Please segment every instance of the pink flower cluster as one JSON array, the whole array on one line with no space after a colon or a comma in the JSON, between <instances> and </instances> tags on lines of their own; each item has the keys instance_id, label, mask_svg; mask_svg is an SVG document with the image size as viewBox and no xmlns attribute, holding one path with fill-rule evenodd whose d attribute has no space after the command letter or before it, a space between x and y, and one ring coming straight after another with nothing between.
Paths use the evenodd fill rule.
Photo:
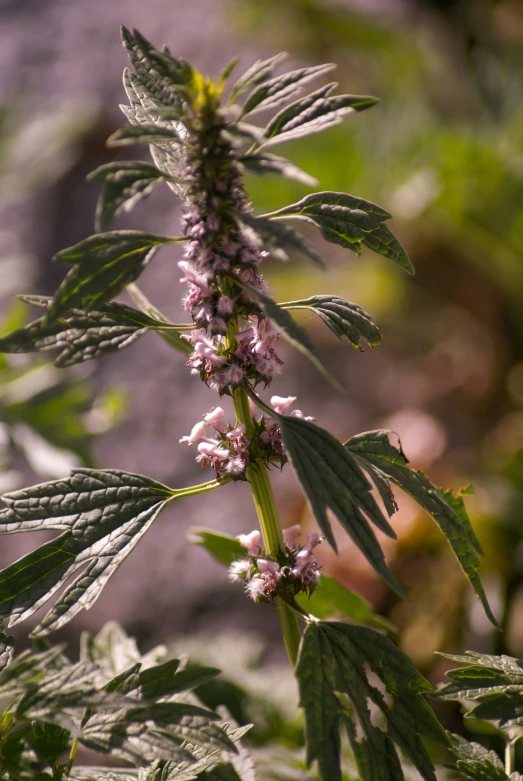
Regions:
<instances>
[{"instance_id":1,"label":"pink flower cluster","mask_svg":"<svg viewBox=\"0 0 523 781\"><path fill-rule=\"evenodd\" d=\"M300 592L311 593L320 581L321 574L319 565L313 552L322 539L317 533L313 532L308 534L308 544L304 547L295 545L295 539L300 533L299 524L283 530L286 552L285 561L280 562L262 555L260 532L256 530L247 535L239 535L238 539L241 545L246 548L249 558L234 561L229 568L229 579L233 582L244 581L247 594L256 602L267 601L271 603L278 594L290 600Z\"/></svg>"},{"instance_id":2,"label":"pink flower cluster","mask_svg":"<svg viewBox=\"0 0 523 781\"><path fill-rule=\"evenodd\" d=\"M281 431L277 421L273 418L263 414L258 421L258 432L259 440L262 444L264 448L267 461L269 461L275 457L280 457L284 464L285 452L281 437ZM297 417L302 418L308 421L314 421L314 417L305 416L301 410L294 410L289 413L290 409L296 400L296 397L285 397L273 396L271 399L271 405L277 414L282 415L290 414L291 417Z\"/></svg>"},{"instance_id":3,"label":"pink flower cluster","mask_svg":"<svg viewBox=\"0 0 523 781\"><path fill-rule=\"evenodd\" d=\"M191 445L196 444L198 452L196 460L204 466L210 465L216 472L218 476L228 476L234 479L244 479L245 471L250 459L250 451L249 442L245 435L245 429L243 425L233 427L225 422L225 414L222 408L216 407L204 416L203 420L194 425L190 434L181 438L179 442ZM209 428L215 430L209 435Z\"/></svg>"}]
</instances>

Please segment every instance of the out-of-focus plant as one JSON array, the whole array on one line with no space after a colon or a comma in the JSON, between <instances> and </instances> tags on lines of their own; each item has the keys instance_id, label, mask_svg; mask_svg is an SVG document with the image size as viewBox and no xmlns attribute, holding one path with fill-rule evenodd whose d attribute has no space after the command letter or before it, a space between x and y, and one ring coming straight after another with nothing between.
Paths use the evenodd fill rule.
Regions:
<instances>
[{"instance_id":1,"label":"out-of-focus plant","mask_svg":"<svg viewBox=\"0 0 523 781\"><path fill-rule=\"evenodd\" d=\"M427 781L436 778L433 763L422 737L448 747L448 737L423 697L433 689L383 631L389 628L362 599L321 573L315 553L321 542L338 551L329 510L382 580L401 598L406 594L387 564L375 528L393 540L396 535L388 519L398 510L392 484L402 489L432 517L450 545L491 623L496 624L478 574L481 552L461 495L437 488L422 472L412 469L391 431L369 431L342 443L293 406L297 398L261 395L284 364L275 349L283 338L309 358L312 366L339 387L309 336L289 314L300 309L317 315L336 336L358 349L361 341L376 346L381 334L365 310L335 293L275 303L259 270L269 254L279 260L296 250L321 267L325 262L292 221L314 225L327 241L359 254L364 246L412 274L412 263L386 223L392 215L375 203L337 191L316 192L266 214L254 215L243 183L244 172L275 173L313 186L310 176L272 151L276 145L338 125L345 116L374 106L375 98L335 94L332 82L303 97L304 86L334 69L328 64L273 74L282 56L256 63L225 92L235 61L214 81L198 73L190 64L154 47L137 32L124 31L124 43L134 69L123 74L130 105L123 108L130 125L112 135L111 145L144 143L150 147L154 163L129 161L105 164L90 177L102 185L94 235L59 253L55 259L73 266L53 297L26 296L24 300L40 309L40 317L0 339L0 350L10 354L58 350L57 367L77 364L127 347L149 329L158 333L184 357L193 374L234 406L232 421L222 407L212 407L181 441L197 450L196 461L214 471L214 479L200 485L172 489L148 477L112 469L77 468L66 478L3 495L0 532L8 534L46 528L61 534L0 572L0 615L13 624L23 621L54 596L54 604L32 635L40 638L65 625L80 611L92 607L106 583L162 511L172 502L248 481L261 528L234 538L203 529L193 530L193 539L227 567L231 581L241 584L254 603L275 606L305 717L306 764L315 763L323 781L342 780L341 730L346 734L362 780L404 778L399 749ZM89 725L110 737L90 745L143 766L138 777L175 780L197 775L179 761L196 763L216 748L237 752L224 728L213 727L213 714L186 703L178 707L155 700L173 692L171 671L145 691L149 677L132 668L105 685L115 703L99 700L73 668L58 683L63 692L72 676L80 706L87 711L71 731L79 742ZM186 244L180 267L190 322L173 325L145 298L135 282L161 247ZM163 182L183 201L183 228L180 236L161 236L137 230L105 231L113 216L137 203ZM301 545L299 527L281 528L270 478L271 470L289 465L297 478L319 528ZM220 757L200 778L243 777L228 758ZM131 752L137 721L148 722L158 744L141 743ZM67 763L58 764L63 744L50 767L55 778L70 776L75 757L74 745ZM147 703L132 703L132 719L120 698L139 689ZM137 304L138 310L113 299L126 289ZM261 111L274 114L262 128L250 122ZM16 673L16 657L4 675ZM72 708L68 700L54 711Z\"/></svg>"}]
</instances>

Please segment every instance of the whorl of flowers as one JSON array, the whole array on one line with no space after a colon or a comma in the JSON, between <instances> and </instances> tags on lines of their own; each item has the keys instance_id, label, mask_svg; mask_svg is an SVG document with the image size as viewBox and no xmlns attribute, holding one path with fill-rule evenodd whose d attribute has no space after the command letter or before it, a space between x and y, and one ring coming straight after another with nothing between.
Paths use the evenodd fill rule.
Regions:
<instances>
[{"instance_id":1,"label":"whorl of flowers","mask_svg":"<svg viewBox=\"0 0 523 781\"><path fill-rule=\"evenodd\" d=\"M245 582L246 593L256 602L273 602L278 595L290 602L300 592L312 593L320 581L320 567L313 552L322 539L316 532L309 533L307 546L295 546L295 540L300 532L300 525L295 525L283 530L286 549L277 561L265 555L261 547L261 533L255 530L249 534L238 535L238 539L241 545L246 548L248 557L233 562L229 568L229 579L233 582Z\"/></svg>"}]
</instances>

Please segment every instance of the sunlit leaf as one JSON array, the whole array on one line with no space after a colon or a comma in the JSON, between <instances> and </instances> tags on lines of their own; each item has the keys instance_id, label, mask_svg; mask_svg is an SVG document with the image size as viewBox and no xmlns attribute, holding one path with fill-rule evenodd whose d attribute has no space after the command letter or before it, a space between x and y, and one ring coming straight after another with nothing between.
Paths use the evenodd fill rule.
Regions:
<instances>
[{"instance_id":1,"label":"sunlit leaf","mask_svg":"<svg viewBox=\"0 0 523 781\"><path fill-rule=\"evenodd\" d=\"M266 80L248 96L242 109L241 116L275 108L285 101L294 99L310 81L333 70L336 66L331 63L322 65L298 69Z\"/></svg>"},{"instance_id":2,"label":"sunlit leaf","mask_svg":"<svg viewBox=\"0 0 523 781\"><path fill-rule=\"evenodd\" d=\"M350 344L361 351L360 341L364 339L372 348L380 343L382 337L377 327L372 321L370 315L356 304L334 295L319 295L306 299L279 304L283 309L304 309L314 311L338 338L346 337Z\"/></svg>"}]
</instances>

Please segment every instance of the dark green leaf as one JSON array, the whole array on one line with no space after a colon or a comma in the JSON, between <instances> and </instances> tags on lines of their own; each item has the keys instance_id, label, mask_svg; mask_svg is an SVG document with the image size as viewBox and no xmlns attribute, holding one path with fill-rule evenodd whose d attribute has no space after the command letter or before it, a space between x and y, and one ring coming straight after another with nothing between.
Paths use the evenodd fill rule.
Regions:
<instances>
[{"instance_id":1,"label":"dark green leaf","mask_svg":"<svg viewBox=\"0 0 523 781\"><path fill-rule=\"evenodd\" d=\"M143 125L137 126L131 126L122 128L118 130L109 137L107 141L107 146L111 147L136 144L141 143L145 144L170 143L174 143L178 144L180 140L178 135L174 129L152 125Z\"/></svg>"},{"instance_id":2,"label":"dark green leaf","mask_svg":"<svg viewBox=\"0 0 523 781\"><path fill-rule=\"evenodd\" d=\"M229 102L233 103L245 92L254 88L266 81L272 77L273 70L281 61L287 57L287 53L281 53L266 60L256 62L242 75L232 87Z\"/></svg>"},{"instance_id":3,"label":"dark green leaf","mask_svg":"<svg viewBox=\"0 0 523 781\"><path fill-rule=\"evenodd\" d=\"M156 701L164 697L174 695L189 689L193 689L213 679L220 673L219 669L196 666L191 666L178 672L180 661L175 659L138 672L132 679L131 683L125 686L126 693L147 701Z\"/></svg>"},{"instance_id":4,"label":"dark green leaf","mask_svg":"<svg viewBox=\"0 0 523 781\"><path fill-rule=\"evenodd\" d=\"M332 618L338 615L343 615L358 623L384 629L388 631L394 631L393 625L385 619L375 614L369 605L362 597L347 589L329 576L322 574L320 583L309 596L304 593L298 594L295 599L299 606L305 611L320 619Z\"/></svg>"},{"instance_id":5,"label":"dark green leaf","mask_svg":"<svg viewBox=\"0 0 523 781\"><path fill-rule=\"evenodd\" d=\"M321 192L307 196L297 203L283 208L266 216L273 218L295 218L304 220L317 226L326 240L360 253L362 244L375 252L391 259L409 273L415 272L405 251L391 232L383 223L392 216L376 204L343 193L331 192Z\"/></svg>"},{"instance_id":6,"label":"dark green leaf","mask_svg":"<svg viewBox=\"0 0 523 781\"><path fill-rule=\"evenodd\" d=\"M242 213L238 215L238 219L253 232L254 241L269 251L274 258L286 261L290 259L287 250L298 252L307 256L316 264L322 268L326 265L314 247L302 234L291 227L275 221Z\"/></svg>"},{"instance_id":7,"label":"dark green leaf","mask_svg":"<svg viewBox=\"0 0 523 781\"><path fill-rule=\"evenodd\" d=\"M94 171L87 177L89 181L93 181L102 184L102 191L98 202L96 214L96 230L100 232L104 230L113 218L123 211L130 211L137 202L149 196L156 185L165 180L165 175L156 167L148 163L133 161L119 161L103 165Z\"/></svg>"},{"instance_id":8,"label":"dark green leaf","mask_svg":"<svg viewBox=\"0 0 523 781\"><path fill-rule=\"evenodd\" d=\"M370 315L356 304L334 295L318 295L307 299L280 304L283 309L308 309L315 312L338 338L346 337L352 346L361 351L360 340L364 340L372 347L379 345L382 337L377 327L372 321Z\"/></svg>"},{"instance_id":9,"label":"dark green leaf","mask_svg":"<svg viewBox=\"0 0 523 781\"><path fill-rule=\"evenodd\" d=\"M301 706L305 709L308 763L317 759L322 781L339 781L341 777L339 754L339 730L341 718L345 719L362 777L365 781L399 781L403 777L399 760L395 758L394 744L406 754L426 781L435 780L433 765L420 736L425 736L447 746L449 740L422 696L431 691L431 686L413 667L409 658L382 635L368 628L332 622L314 623L309 625L303 636L296 672L300 689ZM383 729L375 725L375 718L371 717L371 708L382 715ZM348 715L341 695L345 695L351 707ZM369 773L369 761L373 762L373 773Z\"/></svg>"},{"instance_id":10,"label":"dark green leaf","mask_svg":"<svg viewBox=\"0 0 523 781\"><path fill-rule=\"evenodd\" d=\"M160 246L175 240L138 231L115 231L95 235L69 248L63 250L56 255L54 260L70 263L74 266L69 272L55 294L47 313L47 319L50 320L74 308L91 310L115 297L130 283L137 279Z\"/></svg>"},{"instance_id":11,"label":"dark green leaf","mask_svg":"<svg viewBox=\"0 0 523 781\"><path fill-rule=\"evenodd\" d=\"M332 70L336 67L333 63L298 69L266 80L248 96L242 109L241 116L275 108L283 102L294 99L303 90L304 86L314 79Z\"/></svg>"},{"instance_id":12,"label":"dark green leaf","mask_svg":"<svg viewBox=\"0 0 523 781\"><path fill-rule=\"evenodd\" d=\"M299 182L308 186L313 187L317 184L317 180L305 172L297 166L284 158L275 155L258 152L241 156L240 161L250 173L261 174L274 173Z\"/></svg>"},{"instance_id":13,"label":"dark green leaf","mask_svg":"<svg viewBox=\"0 0 523 781\"><path fill-rule=\"evenodd\" d=\"M234 281L248 293L261 307L267 317L288 342L308 358L331 384L340 390L344 390L332 376L324 364L320 355L306 331L294 321L292 317L269 297L243 282L235 274Z\"/></svg>"},{"instance_id":14,"label":"dark green leaf","mask_svg":"<svg viewBox=\"0 0 523 781\"><path fill-rule=\"evenodd\" d=\"M25 353L37 351L60 350L60 354L54 362L57 367L62 368L93 359L99 358L105 354L117 351L130 345L148 329L160 330L169 326L154 319L139 311L115 302L111 302L101 306L99 310L84 311L77 309L73 309L57 319L48 321L44 318L40 318L24 327L0 339L0 352L9 353ZM51 300L41 297L46 307ZM24 297L27 302L34 303L28 297Z\"/></svg>"},{"instance_id":15,"label":"dark green leaf","mask_svg":"<svg viewBox=\"0 0 523 781\"><path fill-rule=\"evenodd\" d=\"M59 759L63 756L70 750L71 742L71 733L67 730L57 724L45 722L39 723L34 721L26 738L28 744L40 760L45 762L51 766L57 763Z\"/></svg>"},{"instance_id":16,"label":"dark green leaf","mask_svg":"<svg viewBox=\"0 0 523 781\"><path fill-rule=\"evenodd\" d=\"M111 621L104 625L100 631L93 637L87 633L82 633L80 645L80 661L95 663L100 672L100 686L104 686L111 680L120 673L126 671L132 666L158 664L165 656L168 650L163 646L154 649L144 656L140 652L134 638L130 637L118 623Z\"/></svg>"},{"instance_id":17,"label":"dark green leaf","mask_svg":"<svg viewBox=\"0 0 523 781\"><path fill-rule=\"evenodd\" d=\"M443 491L432 484L422 472L411 469L400 445L396 447L390 443L391 431L372 431L353 437L344 445L358 460L360 464L376 482L377 469L381 480L389 478L407 493L424 509L432 516L444 534L480 600L490 621L497 627L497 622L491 611L478 574L480 563L481 548L470 523L461 494L454 498L451 491Z\"/></svg>"},{"instance_id":18,"label":"dark green leaf","mask_svg":"<svg viewBox=\"0 0 523 781\"><path fill-rule=\"evenodd\" d=\"M0 616L11 616L11 625L29 617L54 594L59 587L79 568L85 567L81 574L63 593L34 633L44 634L65 624L82 609L91 607L109 578L138 542L167 502L181 494L143 476L116 470L77 469L73 471L70 478L36 486L2 496L7 508L0 512L0 534L41 529L57 530L63 533L0 572Z\"/></svg>"},{"instance_id":19,"label":"dark green leaf","mask_svg":"<svg viewBox=\"0 0 523 781\"><path fill-rule=\"evenodd\" d=\"M197 528L191 528L187 534L189 541L195 543L204 547L211 556L221 564L228 567L235 561L246 557L246 549L239 542L236 538L214 532L215 531Z\"/></svg>"},{"instance_id":20,"label":"dark green leaf","mask_svg":"<svg viewBox=\"0 0 523 781\"><path fill-rule=\"evenodd\" d=\"M371 520L379 529L392 538L396 536L392 528L383 515L371 492L371 486L354 457L331 434L312 423L295 417L277 415L273 413L279 422L286 455L301 484L318 525L333 549L337 549L327 510L332 510L345 530L385 582L399 595L404 596L403 590L385 563L384 555L367 518Z\"/></svg>"},{"instance_id":21,"label":"dark green leaf","mask_svg":"<svg viewBox=\"0 0 523 781\"><path fill-rule=\"evenodd\" d=\"M330 94L337 84L333 83L320 89L284 108L270 121L264 131L265 136L269 139L264 146L287 142L310 134L320 132L327 128L339 124L347 114L368 109L377 103L377 99L366 96L334 95Z\"/></svg>"}]
</instances>

